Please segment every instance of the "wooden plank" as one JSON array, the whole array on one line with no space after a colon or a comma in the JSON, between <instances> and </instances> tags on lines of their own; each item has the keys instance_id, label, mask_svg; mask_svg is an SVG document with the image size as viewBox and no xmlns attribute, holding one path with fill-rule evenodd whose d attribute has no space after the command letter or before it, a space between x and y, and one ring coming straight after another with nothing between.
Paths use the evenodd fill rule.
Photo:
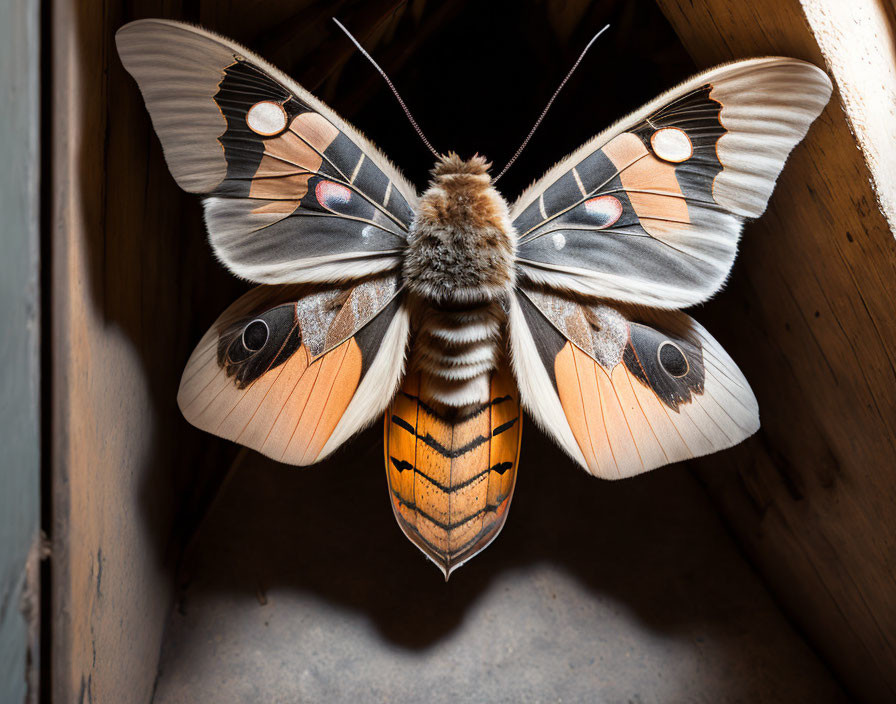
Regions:
<instances>
[{"instance_id":1,"label":"wooden plank","mask_svg":"<svg viewBox=\"0 0 896 704\"><path fill-rule=\"evenodd\" d=\"M61 0L52 5L52 267L53 411L52 638L52 700L57 702L150 701L162 631L171 599L171 539L179 489L190 485L175 476L196 453L196 444L185 432L173 402L179 370L187 355L191 308L198 294L193 277L212 277L203 284L213 292L221 280L202 260L199 219L175 186L164 179L164 165L151 148L152 134L113 49L112 33L124 20L121 7L109 8L104 3Z\"/></svg>"},{"instance_id":2,"label":"wooden plank","mask_svg":"<svg viewBox=\"0 0 896 704\"><path fill-rule=\"evenodd\" d=\"M35 0L13 0L0 4L0 99L5 106L0 131L0 210L3 218L0 263L0 430L0 464L0 702L37 702L39 599L37 568L40 522L40 508L39 317L39 150L40 116L39 93L39 3Z\"/></svg>"},{"instance_id":3,"label":"wooden plank","mask_svg":"<svg viewBox=\"0 0 896 704\"><path fill-rule=\"evenodd\" d=\"M896 7L891 0L802 0L802 5L813 34L825 59L828 70L837 84L843 108L852 131L864 155L880 205L892 229L896 230L896 104Z\"/></svg>"},{"instance_id":4,"label":"wooden plank","mask_svg":"<svg viewBox=\"0 0 896 704\"><path fill-rule=\"evenodd\" d=\"M788 611L851 690L865 701L892 701L896 693L896 541L896 317L892 289L896 276L896 240L877 205L868 167L853 138L836 92L832 102L788 163L766 215L745 229L741 255L728 290L700 316L742 367L759 399L763 428L754 439L723 456L703 459L696 466L745 548ZM782 53L828 66L797 0L765 0L742 4L716 0L659 0L659 4L699 67L748 56ZM852 121L863 107L854 88L865 85L866 76L854 76L855 62L848 62L832 71L842 95L852 95ZM875 36L891 36L885 28L858 25L854 31L863 41L855 50L867 55ZM806 1L815 28L820 24L820 3ZM893 90L889 74L878 76L884 93ZM878 132L871 130L866 135L872 144ZM835 47L825 38L826 55Z\"/></svg>"}]
</instances>

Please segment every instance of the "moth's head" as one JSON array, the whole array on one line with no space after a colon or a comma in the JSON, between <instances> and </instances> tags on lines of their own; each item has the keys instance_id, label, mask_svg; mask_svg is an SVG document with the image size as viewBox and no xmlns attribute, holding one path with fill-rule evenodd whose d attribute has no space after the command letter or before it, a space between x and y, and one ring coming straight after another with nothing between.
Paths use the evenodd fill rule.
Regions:
<instances>
[{"instance_id":1,"label":"moth's head","mask_svg":"<svg viewBox=\"0 0 896 704\"><path fill-rule=\"evenodd\" d=\"M477 154L466 161L454 152L450 152L441 156L431 172L433 183L443 185L449 182L455 182L486 185L490 185L491 178L488 172L492 165L482 156Z\"/></svg>"}]
</instances>

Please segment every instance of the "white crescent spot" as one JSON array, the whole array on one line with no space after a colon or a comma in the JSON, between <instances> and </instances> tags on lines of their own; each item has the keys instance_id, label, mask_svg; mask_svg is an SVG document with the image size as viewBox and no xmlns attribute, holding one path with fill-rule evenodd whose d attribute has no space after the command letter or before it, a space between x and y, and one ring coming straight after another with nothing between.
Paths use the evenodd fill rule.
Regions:
<instances>
[{"instance_id":1,"label":"white crescent spot","mask_svg":"<svg viewBox=\"0 0 896 704\"><path fill-rule=\"evenodd\" d=\"M667 127L656 131L651 137L651 145L655 154L660 158L668 162L677 163L684 162L693 155L693 146L688 136L683 130L673 127Z\"/></svg>"},{"instance_id":2,"label":"white crescent spot","mask_svg":"<svg viewBox=\"0 0 896 704\"><path fill-rule=\"evenodd\" d=\"M552 235L553 245L557 251L562 250L565 246L566 242L566 238L563 234L558 232Z\"/></svg>"},{"instance_id":3,"label":"white crescent spot","mask_svg":"<svg viewBox=\"0 0 896 704\"><path fill-rule=\"evenodd\" d=\"M287 114L283 107L278 103L270 101L262 101L252 106L247 113L246 120L248 127L257 134L264 136L276 135L285 129L287 124Z\"/></svg>"}]
</instances>

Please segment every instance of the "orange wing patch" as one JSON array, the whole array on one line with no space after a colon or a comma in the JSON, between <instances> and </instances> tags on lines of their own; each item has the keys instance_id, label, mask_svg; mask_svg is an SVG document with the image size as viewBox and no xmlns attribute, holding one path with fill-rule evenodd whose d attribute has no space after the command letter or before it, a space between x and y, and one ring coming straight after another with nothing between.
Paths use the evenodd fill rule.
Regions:
<instances>
[{"instance_id":1,"label":"orange wing patch","mask_svg":"<svg viewBox=\"0 0 896 704\"><path fill-rule=\"evenodd\" d=\"M303 466L319 461L379 350L377 346L390 319L381 319L379 334L369 325L392 298L397 286L394 280L371 280L345 289L312 289L300 286L258 287L234 303L205 335L187 362L177 399L185 418L196 427L253 448L278 461Z\"/></svg>"},{"instance_id":2,"label":"orange wing patch","mask_svg":"<svg viewBox=\"0 0 896 704\"><path fill-rule=\"evenodd\" d=\"M255 213L274 213L289 214L294 212L307 192L309 179L321 168L323 159L322 154L338 135L336 128L320 115L312 112L306 112L295 117L288 129L278 136L264 140L264 153L250 187L250 198L271 201L254 209Z\"/></svg>"},{"instance_id":3,"label":"orange wing patch","mask_svg":"<svg viewBox=\"0 0 896 704\"><path fill-rule=\"evenodd\" d=\"M314 463L348 405L359 383L362 363L361 352L354 340L350 339L310 363L307 350L303 345L285 362L258 377L244 389L239 389L216 362L217 334L210 330L188 362L178 396L178 402L185 418L199 428L255 449L276 460L302 466Z\"/></svg>"},{"instance_id":4,"label":"orange wing patch","mask_svg":"<svg viewBox=\"0 0 896 704\"><path fill-rule=\"evenodd\" d=\"M677 177L674 164L667 163L653 156L635 134L623 133L614 138L601 149L619 171L619 177L643 229L652 236L662 240L674 241L679 233L688 231L690 223L688 206Z\"/></svg>"},{"instance_id":5,"label":"orange wing patch","mask_svg":"<svg viewBox=\"0 0 896 704\"><path fill-rule=\"evenodd\" d=\"M624 365L618 365L611 374L569 341L558 354L555 361L555 373L560 401L575 438L584 455L591 473L606 478L619 478L647 470L647 460L655 459L656 449L662 454L662 448L650 434L644 435L641 427L631 428L630 422L638 423L637 403L634 399L631 383ZM654 395L651 408L658 402ZM623 394L617 394L617 387L623 390Z\"/></svg>"},{"instance_id":6,"label":"orange wing patch","mask_svg":"<svg viewBox=\"0 0 896 704\"><path fill-rule=\"evenodd\" d=\"M385 452L386 470L392 504L398 523L406 535L449 576L452 571L486 547L498 534L506 519L515 483L521 433L519 392L506 369L494 373L491 381L489 401L478 406L453 412L431 406L419 398L420 373L409 374L385 418Z\"/></svg>"}]
</instances>

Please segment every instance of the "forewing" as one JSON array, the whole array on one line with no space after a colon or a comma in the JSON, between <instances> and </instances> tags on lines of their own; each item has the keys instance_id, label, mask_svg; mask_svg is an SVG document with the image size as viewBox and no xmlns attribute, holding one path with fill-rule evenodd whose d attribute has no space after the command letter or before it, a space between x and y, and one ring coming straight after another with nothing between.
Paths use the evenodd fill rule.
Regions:
<instances>
[{"instance_id":1,"label":"forewing","mask_svg":"<svg viewBox=\"0 0 896 704\"><path fill-rule=\"evenodd\" d=\"M138 82L174 178L183 189L204 195L206 221L213 249L220 260L238 276L260 283L330 282L352 279L398 268L417 197L415 191L372 144L299 85L255 55L229 41L189 25L161 20L141 20L122 27L115 36L123 64Z\"/></svg>"},{"instance_id":2,"label":"forewing","mask_svg":"<svg viewBox=\"0 0 896 704\"><path fill-rule=\"evenodd\" d=\"M395 277L385 277L346 287L260 286L241 297L216 322L196 347L183 374L177 403L188 421L197 427L252 448L276 460L299 466L318 462L383 412L401 379L408 336L408 317Z\"/></svg>"},{"instance_id":3,"label":"forewing","mask_svg":"<svg viewBox=\"0 0 896 704\"><path fill-rule=\"evenodd\" d=\"M742 221L762 214L785 160L826 104L832 91L830 81L819 68L799 60L771 57L728 64L699 75L667 93L602 133L555 167L515 203L510 214L518 234L519 272L524 279L559 289L663 308L685 307L707 299L723 285L735 257Z\"/></svg>"},{"instance_id":4,"label":"forewing","mask_svg":"<svg viewBox=\"0 0 896 704\"><path fill-rule=\"evenodd\" d=\"M545 291L518 291L510 306L510 331L515 373L525 408L568 454L594 475L609 479L627 477L673 462L714 452L734 445L754 433L759 428L758 405L746 381L729 356L701 326L681 312L643 309L624 311L598 303L587 305Z\"/></svg>"}]
</instances>

